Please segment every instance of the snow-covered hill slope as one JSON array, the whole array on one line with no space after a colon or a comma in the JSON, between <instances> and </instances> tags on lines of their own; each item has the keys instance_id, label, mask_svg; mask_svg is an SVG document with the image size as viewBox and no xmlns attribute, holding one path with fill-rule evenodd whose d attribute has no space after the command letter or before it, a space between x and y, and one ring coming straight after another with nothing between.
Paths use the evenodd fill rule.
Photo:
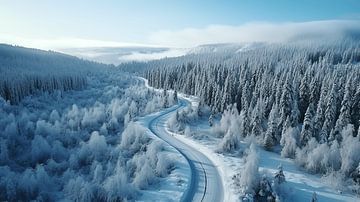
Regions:
<instances>
[{"instance_id":1,"label":"snow-covered hill slope","mask_svg":"<svg viewBox=\"0 0 360 202\"><path fill-rule=\"evenodd\" d=\"M24 97L39 92L51 92L55 90L65 91L66 90L83 89L86 85L87 81L86 77L88 73L94 72L108 67L102 64L82 60L73 56L63 54L51 51L44 51L40 50L0 44L0 96L12 103L17 103Z\"/></svg>"}]
</instances>

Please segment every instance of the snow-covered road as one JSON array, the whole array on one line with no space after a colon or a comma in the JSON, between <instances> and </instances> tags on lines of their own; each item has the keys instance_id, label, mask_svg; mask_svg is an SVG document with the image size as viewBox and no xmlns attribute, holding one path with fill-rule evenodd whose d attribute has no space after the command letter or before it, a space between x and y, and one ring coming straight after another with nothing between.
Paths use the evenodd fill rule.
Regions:
<instances>
[{"instance_id":1,"label":"snow-covered road","mask_svg":"<svg viewBox=\"0 0 360 202\"><path fill-rule=\"evenodd\" d=\"M208 157L195 148L185 143L169 133L166 128L166 121L177 111L191 104L187 100L180 98L177 105L152 115L139 119L139 122L146 127L155 135L176 149L187 161L190 168L190 174L187 187L181 198L181 201L211 201L218 202L223 201L224 195L223 181L220 176L218 169Z\"/></svg>"}]
</instances>

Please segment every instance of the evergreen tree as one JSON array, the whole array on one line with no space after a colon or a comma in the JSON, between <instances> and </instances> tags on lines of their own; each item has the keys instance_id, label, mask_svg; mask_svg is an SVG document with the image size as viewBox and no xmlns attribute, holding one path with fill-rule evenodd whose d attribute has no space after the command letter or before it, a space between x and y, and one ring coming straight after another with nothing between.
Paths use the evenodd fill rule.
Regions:
<instances>
[{"instance_id":1,"label":"evergreen tree","mask_svg":"<svg viewBox=\"0 0 360 202\"><path fill-rule=\"evenodd\" d=\"M208 122L210 127L211 127L215 124L214 123L213 117L214 118L212 113L209 117Z\"/></svg>"},{"instance_id":2,"label":"evergreen tree","mask_svg":"<svg viewBox=\"0 0 360 202\"><path fill-rule=\"evenodd\" d=\"M306 73L302 79L301 82L299 90L299 95L300 103L299 107L300 113L300 121L302 122L303 120L307 109L310 101L310 86L309 88L310 83L309 73ZM307 70L311 71L310 69Z\"/></svg>"},{"instance_id":3,"label":"evergreen tree","mask_svg":"<svg viewBox=\"0 0 360 202\"><path fill-rule=\"evenodd\" d=\"M257 196L257 201L275 201L275 196L273 195L273 191L271 187L271 185L269 181L266 176L263 176L260 182L259 189Z\"/></svg>"},{"instance_id":4,"label":"evergreen tree","mask_svg":"<svg viewBox=\"0 0 360 202\"><path fill-rule=\"evenodd\" d=\"M263 113L263 104L260 97L255 107L252 112L251 130L251 134L255 136L256 137L261 135L263 131L263 124L264 120Z\"/></svg>"},{"instance_id":5,"label":"evergreen tree","mask_svg":"<svg viewBox=\"0 0 360 202\"><path fill-rule=\"evenodd\" d=\"M264 145L265 149L270 150L271 150L274 145L275 147L276 141L277 143L280 139L280 137L278 135L278 116L277 118L278 111L277 106L275 103L272 108L269 116L268 125L265 135L264 141Z\"/></svg>"},{"instance_id":6,"label":"evergreen tree","mask_svg":"<svg viewBox=\"0 0 360 202\"><path fill-rule=\"evenodd\" d=\"M324 121L324 117L326 104L326 98L328 89L326 81L323 81L323 83L321 89L321 93L317 107L317 110L315 115L314 126L314 134L315 134L318 141L320 141L321 137L320 135L321 129L323 125Z\"/></svg>"},{"instance_id":7,"label":"evergreen tree","mask_svg":"<svg viewBox=\"0 0 360 202\"><path fill-rule=\"evenodd\" d=\"M351 103L352 101L350 116L351 123L354 125L355 129L360 128L359 126L360 124L360 85L358 84L356 91L353 97ZM355 86L354 84L353 86Z\"/></svg>"},{"instance_id":8,"label":"evergreen tree","mask_svg":"<svg viewBox=\"0 0 360 202\"><path fill-rule=\"evenodd\" d=\"M281 184L285 182L285 176L283 172L283 168L282 165L280 165L278 166L278 170L275 174L274 179L275 184Z\"/></svg>"},{"instance_id":9,"label":"evergreen tree","mask_svg":"<svg viewBox=\"0 0 360 202\"><path fill-rule=\"evenodd\" d=\"M175 103L178 103L178 94L176 89L174 90L173 99Z\"/></svg>"},{"instance_id":10,"label":"evergreen tree","mask_svg":"<svg viewBox=\"0 0 360 202\"><path fill-rule=\"evenodd\" d=\"M320 134L320 143L323 143L328 141L328 138L334 124L336 113L336 105L338 89L338 85L335 83L334 83L330 92L327 98L327 102L325 114L325 120L322 128Z\"/></svg>"},{"instance_id":11,"label":"evergreen tree","mask_svg":"<svg viewBox=\"0 0 360 202\"><path fill-rule=\"evenodd\" d=\"M168 97L169 97L168 94L167 90L165 89L164 88L162 97L163 101L163 108L167 108L169 106Z\"/></svg>"},{"instance_id":12,"label":"evergreen tree","mask_svg":"<svg viewBox=\"0 0 360 202\"><path fill-rule=\"evenodd\" d=\"M306 111L302 128L300 138L300 144L301 146L305 146L308 141L313 137L313 122L314 112L314 108L312 103L311 102L307 110Z\"/></svg>"},{"instance_id":13,"label":"evergreen tree","mask_svg":"<svg viewBox=\"0 0 360 202\"><path fill-rule=\"evenodd\" d=\"M286 128L284 125L287 120L291 115L292 110L293 98L292 85L291 78L288 73L285 83L283 91L280 99L280 103L279 107L280 111L280 124L281 128L286 129Z\"/></svg>"},{"instance_id":14,"label":"evergreen tree","mask_svg":"<svg viewBox=\"0 0 360 202\"><path fill-rule=\"evenodd\" d=\"M316 192L313 192L311 202L317 202L318 200L317 201L317 196Z\"/></svg>"},{"instance_id":15,"label":"evergreen tree","mask_svg":"<svg viewBox=\"0 0 360 202\"><path fill-rule=\"evenodd\" d=\"M350 112L352 92L351 85L351 80L349 79L346 85L345 89L345 93L343 99L341 103L341 106L339 118L337 119L334 130L331 133L330 138L331 140L335 140L335 139L339 142L341 142L342 138L341 136L341 132L344 127L350 123Z\"/></svg>"}]
</instances>

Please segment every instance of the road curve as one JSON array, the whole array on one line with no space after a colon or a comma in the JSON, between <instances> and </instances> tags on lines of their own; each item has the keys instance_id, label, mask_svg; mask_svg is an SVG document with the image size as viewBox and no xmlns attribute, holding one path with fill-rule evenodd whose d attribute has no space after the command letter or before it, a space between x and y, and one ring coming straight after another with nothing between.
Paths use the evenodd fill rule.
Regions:
<instances>
[{"instance_id":1,"label":"road curve","mask_svg":"<svg viewBox=\"0 0 360 202\"><path fill-rule=\"evenodd\" d=\"M184 156L188 163L190 167L191 173L190 179L185 193L184 192L181 198L181 201L195 201L218 202L223 201L223 195L224 197L222 181L217 168L206 156L195 148L188 145L167 132L166 127L166 123L169 118L178 110L183 108L190 104L189 102L183 99L179 99L178 105L174 106L163 111L152 117L146 121L145 126L148 127L151 132L167 143L172 146Z\"/></svg>"}]
</instances>

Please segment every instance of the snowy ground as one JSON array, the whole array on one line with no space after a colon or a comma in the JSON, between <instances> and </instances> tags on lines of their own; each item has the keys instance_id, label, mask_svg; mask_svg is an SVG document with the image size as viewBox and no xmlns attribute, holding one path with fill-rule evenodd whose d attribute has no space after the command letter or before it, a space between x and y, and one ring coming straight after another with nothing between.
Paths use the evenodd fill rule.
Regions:
<instances>
[{"instance_id":1,"label":"snowy ground","mask_svg":"<svg viewBox=\"0 0 360 202\"><path fill-rule=\"evenodd\" d=\"M258 146L258 154L260 158L260 163L259 170L261 174L273 175L280 164L283 166L284 172L286 179L287 194L286 201L310 201L313 193L316 192L318 201L350 201L359 201L360 199L354 195L349 193L342 193L326 184L322 179L320 175L313 175L305 172L294 163L293 160L281 157L279 154L272 152L268 152ZM192 136L188 136L172 133L177 138L196 148L207 156L218 168L222 176L223 182L225 188L224 193L224 201L239 201L240 193L239 188L235 186L233 176L240 172L243 167L244 161L239 154L221 154L216 152L220 139L212 136L209 132L209 128L207 120L201 120L196 123L192 123L190 127ZM197 99L193 97L187 98L193 105L197 105ZM242 145L243 148L247 147L248 143L243 142Z\"/></svg>"}]
</instances>

